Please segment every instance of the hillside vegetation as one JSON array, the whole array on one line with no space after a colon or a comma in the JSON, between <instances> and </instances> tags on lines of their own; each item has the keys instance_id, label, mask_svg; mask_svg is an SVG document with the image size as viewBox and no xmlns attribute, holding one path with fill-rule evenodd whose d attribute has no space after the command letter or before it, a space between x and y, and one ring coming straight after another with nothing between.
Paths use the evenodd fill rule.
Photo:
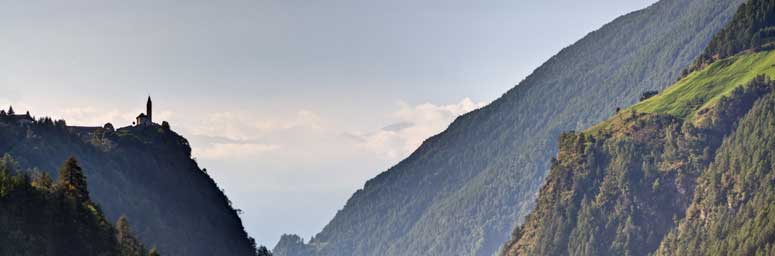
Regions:
<instances>
[{"instance_id":1,"label":"hillside vegetation","mask_svg":"<svg viewBox=\"0 0 775 256\"><path fill-rule=\"evenodd\" d=\"M760 75L775 77L775 51L762 51L764 52L745 53L715 62L704 69L697 71L685 77L658 94L622 110L612 117L588 129L587 132L593 133L609 127L614 122L621 120L621 115L626 115L631 111L656 114L666 114L681 119L695 119L695 114L704 112L717 103L722 97L729 96L736 88L740 87Z\"/></svg>"},{"instance_id":2,"label":"hillside vegetation","mask_svg":"<svg viewBox=\"0 0 775 256\"><path fill-rule=\"evenodd\" d=\"M158 255L155 249L148 251L135 237L125 217L120 218L115 228L106 220L99 205L90 200L86 177L75 159L70 157L60 168L58 180L54 181L48 173L35 170L23 171L12 157L7 154L0 159L0 222L0 255L34 256L47 255L82 255L86 256L109 255L132 256Z\"/></svg>"},{"instance_id":3,"label":"hillside vegetation","mask_svg":"<svg viewBox=\"0 0 775 256\"><path fill-rule=\"evenodd\" d=\"M775 156L770 149L775 148L775 95L770 94L765 98L758 101L747 115L743 117L735 132L728 137L718 151L713 162L697 180L697 187L691 204L686 211L686 215L666 237L659 249L657 255L773 255L775 251L775 198L775 173L772 172Z\"/></svg>"},{"instance_id":4,"label":"hillside vegetation","mask_svg":"<svg viewBox=\"0 0 775 256\"><path fill-rule=\"evenodd\" d=\"M366 183L363 189L356 191L326 227L305 244L291 236L284 236L274 249L277 255L359 255L492 255L508 240L510 232L534 206L535 197L549 169L551 156L557 152L556 139L562 131L583 129L603 120L619 107L634 104L642 92L667 87L679 77L682 69L695 60L711 39L731 17L742 0L663 0L645 9L619 18L558 53L512 89L490 105L460 117L445 131L428 139L410 156Z\"/></svg>"},{"instance_id":5,"label":"hillside vegetation","mask_svg":"<svg viewBox=\"0 0 775 256\"><path fill-rule=\"evenodd\" d=\"M761 74L775 77L775 51L770 51L739 55L715 62L706 68L691 74L665 90L656 96L634 105L628 109L639 112L668 114L680 118L691 118L696 110L705 108L717 102L721 97L728 96L735 88L744 84Z\"/></svg>"}]
</instances>

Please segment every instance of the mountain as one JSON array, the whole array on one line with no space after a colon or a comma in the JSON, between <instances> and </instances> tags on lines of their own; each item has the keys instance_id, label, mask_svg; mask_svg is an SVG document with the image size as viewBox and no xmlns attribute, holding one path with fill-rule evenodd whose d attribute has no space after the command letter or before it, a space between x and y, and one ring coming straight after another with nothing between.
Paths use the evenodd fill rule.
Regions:
<instances>
[{"instance_id":1,"label":"mountain","mask_svg":"<svg viewBox=\"0 0 775 256\"><path fill-rule=\"evenodd\" d=\"M53 181L49 175L35 170L22 171L17 162L8 153L0 159L0 222L0 255L113 255L132 256L159 255L153 248L150 252L139 243L130 228L126 218L120 218L115 228L106 220L99 205L90 200L87 182L75 158L69 158L60 168L58 181Z\"/></svg>"},{"instance_id":2,"label":"mountain","mask_svg":"<svg viewBox=\"0 0 775 256\"><path fill-rule=\"evenodd\" d=\"M742 0L663 0L645 9L621 17L590 34L550 59L515 87L487 106L457 118L444 132L428 139L410 156L366 183L363 189L357 190L326 227L306 243L291 236L284 236L274 249L276 255L493 255L509 238L510 232L534 206L534 201L550 166L549 158L557 152L555 139L563 131L585 128L604 119L620 107L635 103L642 92L662 88L677 80L682 70L700 55L711 39L733 15Z\"/></svg>"},{"instance_id":3,"label":"mountain","mask_svg":"<svg viewBox=\"0 0 775 256\"><path fill-rule=\"evenodd\" d=\"M768 46L775 38L754 36L775 27L775 0L752 0L741 7L727 27L714 38L699 61L693 72L662 92L618 113L611 118L585 131L564 134L560 139L559 153L552 161L551 171L537 201L537 205L524 224L514 230L513 237L504 248L503 255L769 255L775 253L775 225L770 211L775 205L775 177L772 173L775 154L770 152L775 138L775 82L769 79L775 75L775 52Z\"/></svg>"},{"instance_id":4,"label":"mountain","mask_svg":"<svg viewBox=\"0 0 775 256\"><path fill-rule=\"evenodd\" d=\"M123 215L129 220L141 241L150 246L155 246L166 255L255 255L255 245L245 232L237 211L231 207L230 202L217 185L191 157L191 150L187 140L170 129L168 124L161 125L124 127L115 131L111 124L104 127L77 127L67 126L64 121L53 121L47 117L35 121L28 115L7 115L3 110L0 114L0 154L11 154L23 169L40 169L54 177L61 160L73 155L78 159L88 179L91 198L101 206L107 219L116 220Z\"/></svg>"}]
</instances>

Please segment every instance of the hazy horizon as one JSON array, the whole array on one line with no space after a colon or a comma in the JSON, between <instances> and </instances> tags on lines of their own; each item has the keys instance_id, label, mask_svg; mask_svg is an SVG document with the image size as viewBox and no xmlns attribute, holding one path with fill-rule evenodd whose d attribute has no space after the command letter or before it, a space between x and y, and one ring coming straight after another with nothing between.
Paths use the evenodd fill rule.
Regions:
<instances>
[{"instance_id":1,"label":"hazy horizon","mask_svg":"<svg viewBox=\"0 0 775 256\"><path fill-rule=\"evenodd\" d=\"M385 2L337 1L326 3L303 3L299 1L193 1L184 5L168 1L42 1L4 4L0 10L1 34L6 40L0 41L0 82L4 91L0 99L2 109L12 104L17 112L66 119L69 125L100 126L108 121L119 127L130 125L137 113L144 112L146 96L154 97L154 121L169 120L173 129L190 140L194 155L239 209L246 229L259 243L272 247L282 233L295 233L307 239L322 229L356 189L412 152L424 139L443 130L457 116L494 101L558 51L619 16L646 7L655 0L626 1L600 0L585 2L554 0L550 1L485 1L473 6L463 1L395 1Z\"/></svg>"}]
</instances>

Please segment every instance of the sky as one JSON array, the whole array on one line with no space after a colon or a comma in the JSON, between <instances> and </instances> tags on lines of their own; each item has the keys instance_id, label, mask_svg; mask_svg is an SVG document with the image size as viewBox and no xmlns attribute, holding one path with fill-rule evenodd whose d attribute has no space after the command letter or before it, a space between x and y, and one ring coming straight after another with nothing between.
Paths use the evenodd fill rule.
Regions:
<instances>
[{"instance_id":1,"label":"sky","mask_svg":"<svg viewBox=\"0 0 775 256\"><path fill-rule=\"evenodd\" d=\"M558 51L619 16L651 5L655 0L541 0L483 1L397 0L263 1L259 0L187 1L145 0L128 1L38 0L0 2L0 106L12 104L17 112L28 110L34 115L66 119L69 125L95 126L110 122L117 126L129 126L136 115L144 111L146 96L154 97L154 121L168 120L174 130L191 140L194 156L243 213L241 217L249 234L271 249L283 233L296 233L307 239L321 230L347 200L368 179L388 169L417 148L424 139L442 131L457 116L492 102Z\"/></svg>"}]
</instances>

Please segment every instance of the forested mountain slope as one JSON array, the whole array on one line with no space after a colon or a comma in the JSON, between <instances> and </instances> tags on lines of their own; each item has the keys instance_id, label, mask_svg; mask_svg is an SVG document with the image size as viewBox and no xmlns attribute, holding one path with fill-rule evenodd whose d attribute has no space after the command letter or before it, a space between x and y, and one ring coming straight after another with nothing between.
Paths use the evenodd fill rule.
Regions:
<instances>
[{"instance_id":1,"label":"forested mountain slope","mask_svg":"<svg viewBox=\"0 0 775 256\"><path fill-rule=\"evenodd\" d=\"M115 228L106 220L99 206L90 200L87 182L75 158L68 158L60 169L58 178L55 182L48 174L34 170L23 171L19 168L18 163L7 153L0 160L0 224L0 255L32 256L49 255L82 255L86 256L109 255L134 256L158 255L155 249L147 250L135 237L125 218L120 218Z\"/></svg>"},{"instance_id":2,"label":"forested mountain slope","mask_svg":"<svg viewBox=\"0 0 775 256\"><path fill-rule=\"evenodd\" d=\"M293 236L284 236L274 250L277 255L493 255L508 238L511 230L533 207L535 198L550 165L549 159L556 153L556 139L562 131L582 129L607 117L618 107L633 104L642 92L662 88L670 84L680 76L680 71L690 64L705 48L713 35L728 21L742 0L663 0L648 8L619 18L558 53L514 88L488 106L460 117L445 131L428 139L411 156L366 183L363 189L357 191L328 225L307 244Z\"/></svg>"},{"instance_id":3,"label":"forested mountain slope","mask_svg":"<svg viewBox=\"0 0 775 256\"><path fill-rule=\"evenodd\" d=\"M767 106L775 103L775 83L760 75L745 86L738 85L728 93L718 93L720 97L696 98L679 107L690 110L687 116L678 116L659 111L648 113L636 111L636 107L621 112L600 126L582 133L567 133L560 138L560 150L538 200L538 204L523 226L514 230L514 239L505 248L504 255L648 255L655 252L666 237L665 255L687 255L687 251L696 248L692 255L709 255L708 252L717 252L711 244L702 244L703 236L718 238L720 234L708 234L712 229L695 229L689 234L668 234L680 223L693 220L702 215L695 208L698 200L702 200L716 185L699 185L699 193L694 193L699 180L718 178L733 184L718 167L727 163L729 158L738 159L759 151L732 145L729 138L739 138L754 147L768 141L769 134L751 131L768 128L760 124L775 121ZM758 172L772 169L771 164L759 161ZM747 230L745 238L762 237L758 231ZM770 58L767 73L775 75L774 59ZM707 90L696 86L693 90ZM742 169L746 174L753 169ZM681 82L680 86L693 87ZM656 98L654 102L667 102ZM766 196L767 191L758 191ZM751 218L738 215L741 219ZM684 90L688 95L692 90Z\"/></svg>"},{"instance_id":4,"label":"forested mountain slope","mask_svg":"<svg viewBox=\"0 0 775 256\"><path fill-rule=\"evenodd\" d=\"M53 177L63 159L73 156L78 158L88 179L92 199L101 205L108 220L116 220L122 215L126 215L140 239L148 245L156 245L164 255L255 255L255 248L244 230L236 211L231 208L230 203L211 178L192 160L187 140L165 126L139 127L127 127L113 131L112 127L107 128L68 127L63 121L54 122L45 118L29 124L21 124L7 116L0 118L0 154L8 153L16 159L23 169L36 168L50 173Z\"/></svg>"},{"instance_id":5,"label":"forested mountain slope","mask_svg":"<svg viewBox=\"0 0 775 256\"><path fill-rule=\"evenodd\" d=\"M728 136L717 152L714 160L703 174L697 179L694 197L683 218L678 222L677 227L665 237L656 255L771 255L775 254L775 197L775 174L774 170L775 156L771 149L775 148L775 95L770 94L755 104L748 114L743 117L734 133Z\"/></svg>"},{"instance_id":6,"label":"forested mountain slope","mask_svg":"<svg viewBox=\"0 0 775 256\"><path fill-rule=\"evenodd\" d=\"M582 133L568 133L561 137L560 150L538 200L538 204L523 226L515 229L512 240L504 247L503 255L770 255L775 252L775 218L770 210L775 206L775 177L772 173L775 157L771 151L775 137L775 83L769 79L775 74L775 52L767 51L769 40L744 35L775 25L775 0L751 0L740 9L726 28L713 41L706 52L716 52L720 45L745 45L698 62L702 64L694 72L664 91L621 112L604 122ZM727 37L727 33L741 36Z\"/></svg>"}]
</instances>

